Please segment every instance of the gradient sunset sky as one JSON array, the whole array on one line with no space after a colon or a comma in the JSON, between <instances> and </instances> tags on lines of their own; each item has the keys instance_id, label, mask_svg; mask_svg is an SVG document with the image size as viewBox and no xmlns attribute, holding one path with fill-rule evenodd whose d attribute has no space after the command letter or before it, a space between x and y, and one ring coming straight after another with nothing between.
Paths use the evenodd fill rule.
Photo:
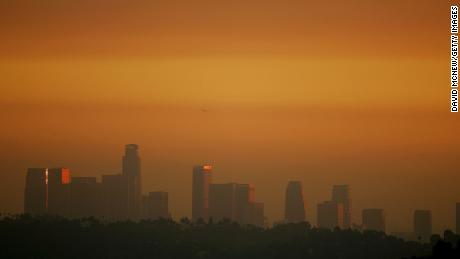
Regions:
<instances>
[{"instance_id":1,"label":"gradient sunset sky","mask_svg":"<svg viewBox=\"0 0 460 259\"><path fill-rule=\"evenodd\" d=\"M284 191L289 180L302 180L307 203L307 220L316 224L316 204L330 198L333 184L351 184L354 222L360 224L362 208L382 208L386 210L388 231L411 231L413 209L432 209L435 232L454 227L455 202L460 202L459 136L460 116L450 113L450 51L450 6L454 1L424 0L338 1L250 0L214 1L158 0L154 1L86 0L75 1L49 0L0 1L0 144L0 212L21 212L26 169L30 167L69 167L73 176L96 176L120 172L123 144L136 143L140 145L144 191L164 190L170 192L170 208L174 217L191 216L191 171L193 165L209 161L215 163L214 182L254 183L256 190L256 199L264 203L269 222L281 220L284 209Z\"/></svg>"}]
</instances>

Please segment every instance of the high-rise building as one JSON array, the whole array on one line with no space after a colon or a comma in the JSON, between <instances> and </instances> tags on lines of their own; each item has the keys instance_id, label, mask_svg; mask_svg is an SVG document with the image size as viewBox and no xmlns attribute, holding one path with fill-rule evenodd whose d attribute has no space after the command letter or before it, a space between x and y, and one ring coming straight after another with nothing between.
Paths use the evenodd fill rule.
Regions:
<instances>
[{"instance_id":1,"label":"high-rise building","mask_svg":"<svg viewBox=\"0 0 460 259\"><path fill-rule=\"evenodd\" d=\"M149 194L144 197L144 203L143 207L144 211L144 218L149 219L170 218L168 203L168 193L166 192L150 192Z\"/></svg>"},{"instance_id":2,"label":"high-rise building","mask_svg":"<svg viewBox=\"0 0 460 259\"><path fill-rule=\"evenodd\" d=\"M415 233L418 240L422 242L429 242L431 237L432 231L432 218L431 211L427 210L416 210L414 213L414 233Z\"/></svg>"},{"instance_id":3,"label":"high-rise building","mask_svg":"<svg viewBox=\"0 0 460 259\"><path fill-rule=\"evenodd\" d=\"M130 205L131 200L129 199L130 191L130 187L129 176L123 175L103 175L102 178L103 214L103 218L104 217L111 220L124 220L132 218L132 215L129 210L131 208Z\"/></svg>"},{"instance_id":4,"label":"high-rise building","mask_svg":"<svg viewBox=\"0 0 460 259\"><path fill-rule=\"evenodd\" d=\"M350 189L348 185L335 185L333 186L332 197L332 201L343 204L343 228L350 228L352 224L352 201L350 193Z\"/></svg>"},{"instance_id":5,"label":"high-rise building","mask_svg":"<svg viewBox=\"0 0 460 259\"><path fill-rule=\"evenodd\" d=\"M385 219L384 210L382 209L364 209L362 212L362 221L363 229L370 230L385 232Z\"/></svg>"},{"instance_id":6,"label":"high-rise building","mask_svg":"<svg viewBox=\"0 0 460 259\"><path fill-rule=\"evenodd\" d=\"M192 219L196 222L199 218L207 221L209 217L208 215L209 205L209 187L212 182L212 166L208 164L193 167L193 172L192 195Z\"/></svg>"},{"instance_id":7,"label":"high-rise building","mask_svg":"<svg viewBox=\"0 0 460 259\"><path fill-rule=\"evenodd\" d=\"M255 189L253 185L249 184L238 184L237 187L236 213L237 213L236 217L236 221L241 224L252 224L252 213L251 209L253 208L253 204L255 201Z\"/></svg>"},{"instance_id":8,"label":"high-rise building","mask_svg":"<svg viewBox=\"0 0 460 259\"><path fill-rule=\"evenodd\" d=\"M460 202L457 202L456 205L456 232L459 236L460 234Z\"/></svg>"},{"instance_id":9,"label":"high-rise building","mask_svg":"<svg viewBox=\"0 0 460 259\"><path fill-rule=\"evenodd\" d=\"M287 186L285 198L285 222L301 222L306 220L305 211L305 206L303 194L302 186L301 182L297 181L290 181Z\"/></svg>"},{"instance_id":10,"label":"high-rise building","mask_svg":"<svg viewBox=\"0 0 460 259\"><path fill-rule=\"evenodd\" d=\"M48 178L48 168L29 168L27 172L26 179L24 198L24 212L32 214L43 214L47 212L48 200L48 190L47 186Z\"/></svg>"},{"instance_id":11,"label":"high-rise building","mask_svg":"<svg viewBox=\"0 0 460 259\"><path fill-rule=\"evenodd\" d=\"M228 219L232 221L236 221L236 214L237 210L236 206L237 196L237 183L228 183L226 184L211 184L209 188L209 217L215 221L219 221L223 219Z\"/></svg>"},{"instance_id":12,"label":"high-rise building","mask_svg":"<svg viewBox=\"0 0 460 259\"><path fill-rule=\"evenodd\" d=\"M141 188L141 171L140 158L138 154L138 145L134 144L127 144L125 147L125 153L122 159L122 174L125 176L129 186L128 205L128 211L130 219L135 219L140 216L141 208L142 191Z\"/></svg>"},{"instance_id":13,"label":"high-rise building","mask_svg":"<svg viewBox=\"0 0 460 259\"><path fill-rule=\"evenodd\" d=\"M103 216L102 213L103 204L102 195L102 184L97 182L96 177L72 177L70 187L70 216L75 218L94 217L99 217Z\"/></svg>"},{"instance_id":14,"label":"high-rise building","mask_svg":"<svg viewBox=\"0 0 460 259\"><path fill-rule=\"evenodd\" d=\"M71 180L70 171L68 168L49 168L48 171L48 213L50 214L64 216L69 216L70 210L70 184Z\"/></svg>"},{"instance_id":15,"label":"high-rise building","mask_svg":"<svg viewBox=\"0 0 460 259\"><path fill-rule=\"evenodd\" d=\"M343 228L343 222L344 208L342 203L338 203L334 201L326 201L317 205L317 224L319 228L324 228L333 229L336 227Z\"/></svg>"}]
</instances>

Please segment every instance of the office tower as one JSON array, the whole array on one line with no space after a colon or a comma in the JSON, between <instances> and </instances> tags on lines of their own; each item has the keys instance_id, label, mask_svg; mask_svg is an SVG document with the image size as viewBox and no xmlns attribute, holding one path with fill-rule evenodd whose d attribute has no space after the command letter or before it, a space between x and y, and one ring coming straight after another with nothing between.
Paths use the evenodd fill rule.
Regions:
<instances>
[{"instance_id":1,"label":"office tower","mask_svg":"<svg viewBox=\"0 0 460 259\"><path fill-rule=\"evenodd\" d=\"M352 223L352 202L350 194L350 189L348 185L335 185L333 186L332 197L332 201L343 204L343 228L350 228Z\"/></svg>"},{"instance_id":2,"label":"office tower","mask_svg":"<svg viewBox=\"0 0 460 259\"><path fill-rule=\"evenodd\" d=\"M301 222L306 220L305 213L305 206L303 194L302 186L301 182L297 181L290 181L287 186L285 198L285 222Z\"/></svg>"},{"instance_id":3,"label":"office tower","mask_svg":"<svg viewBox=\"0 0 460 259\"><path fill-rule=\"evenodd\" d=\"M232 221L236 220L237 183L228 183L226 184L211 184L209 188L209 217L213 219L215 222L224 219L228 219Z\"/></svg>"},{"instance_id":4,"label":"office tower","mask_svg":"<svg viewBox=\"0 0 460 259\"><path fill-rule=\"evenodd\" d=\"M382 209L364 209L362 212L362 221L363 229L370 230L385 232L385 219L384 210Z\"/></svg>"},{"instance_id":5,"label":"office tower","mask_svg":"<svg viewBox=\"0 0 460 259\"><path fill-rule=\"evenodd\" d=\"M70 216L75 218L94 217L102 217L102 212L103 203L102 196L101 183L97 183L96 177L72 177L70 185Z\"/></svg>"},{"instance_id":6,"label":"office tower","mask_svg":"<svg viewBox=\"0 0 460 259\"><path fill-rule=\"evenodd\" d=\"M251 220L252 213L251 209L255 199L255 189L253 185L249 184L238 184L237 187L237 193L236 198L237 196L236 205L236 221L241 224L251 224L252 218Z\"/></svg>"},{"instance_id":7,"label":"office tower","mask_svg":"<svg viewBox=\"0 0 460 259\"><path fill-rule=\"evenodd\" d=\"M253 202L255 203L251 203L250 208L251 206L251 213L250 224L260 227L264 227L265 225L264 205L264 203L258 202Z\"/></svg>"},{"instance_id":8,"label":"office tower","mask_svg":"<svg viewBox=\"0 0 460 259\"><path fill-rule=\"evenodd\" d=\"M129 193L128 200L129 198L128 209L130 219L135 219L140 216L142 192L141 187L141 173L140 158L138 154L138 145L134 144L129 144L125 146L125 154L122 159L122 173L126 178L128 182L129 186Z\"/></svg>"},{"instance_id":9,"label":"office tower","mask_svg":"<svg viewBox=\"0 0 460 259\"><path fill-rule=\"evenodd\" d=\"M456 203L456 232L459 236L460 234L460 202Z\"/></svg>"},{"instance_id":10,"label":"office tower","mask_svg":"<svg viewBox=\"0 0 460 259\"><path fill-rule=\"evenodd\" d=\"M129 176L123 175L102 175L102 185L103 207L103 216L108 219L115 220L125 220L131 218L131 214L129 210L131 200L129 199L130 191L130 183L128 180Z\"/></svg>"},{"instance_id":11,"label":"office tower","mask_svg":"<svg viewBox=\"0 0 460 259\"><path fill-rule=\"evenodd\" d=\"M209 200L209 187L212 182L212 166L207 164L193 167L192 194L192 220L196 221L201 218L206 221L208 220Z\"/></svg>"},{"instance_id":12,"label":"office tower","mask_svg":"<svg viewBox=\"0 0 460 259\"><path fill-rule=\"evenodd\" d=\"M166 192L150 192L149 194L144 197L144 218L149 219L170 218L169 212L168 201L168 193Z\"/></svg>"},{"instance_id":13,"label":"office tower","mask_svg":"<svg viewBox=\"0 0 460 259\"><path fill-rule=\"evenodd\" d=\"M422 242L429 242L431 237L432 231L432 220L431 211L427 210L416 210L414 213L414 232L416 235L418 240Z\"/></svg>"},{"instance_id":14,"label":"office tower","mask_svg":"<svg viewBox=\"0 0 460 259\"><path fill-rule=\"evenodd\" d=\"M343 228L343 218L344 212L343 214L344 209L342 203L338 203L334 201L326 201L317 205L317 223L318 227L323 228L333 229L336 227Z\"/></svg>"},{"instance_id":15,"label":"office tower","mask_svg":"<svg viewBox=\"0 0 460 259\"><path fill-rule=\"evenodd\" d=\"M25 188L24 199L24 212L32 214L43 214L47 212L48 192L47 188L48 174L48 168L29 168L27 171Z\"/></svg>"},{"instance_id":16,"label":"office tower","mask_svg":"<svg viewBox=\"0 0 460 259\"><path fill-rule=\"evenodd\" d=\"M69 216L70 209L69 205L70 201L70 180L71 182L70 174L70 170L66 168L49 168L48 171L48 213L54 215Z\"/></svg>"}]
</instances>

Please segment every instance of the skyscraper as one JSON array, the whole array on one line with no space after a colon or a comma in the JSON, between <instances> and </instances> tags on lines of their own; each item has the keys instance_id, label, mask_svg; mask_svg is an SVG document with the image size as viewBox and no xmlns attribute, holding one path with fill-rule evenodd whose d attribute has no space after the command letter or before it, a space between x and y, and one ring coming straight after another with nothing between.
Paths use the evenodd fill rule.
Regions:
<instances>
[{"instance_id":1,"label":"skyscraper","mask_svg":"<svg viewBox=\"0 0 460 259\"><path fill-rule=\"evenodd\" d=\"M50 214L64 216L69 216L70 210L70 181L71 183L70 170L67 168L49 168L48 171L48 213Z\"/></svg>"},{"instance_id":2,"label":"skyscraper","mask_svg":"<svg viewBox=\"0 0 460 259\"><path fill-rule=\"evenodd\" d=\"M333 229L336 227L343 228L343 203L338 203L334 201L326 201L317 205L317 223L318 227L323 228Z\"/></svg>"},{"instance_id":3,"label":"skyscraper","mask_svg":"<svg viewBox=\"0 0 460 259\"><path fill-rule=\"evenodd\" d=\"M43 214L47 212L48 200L48 191L47 187L48 177L48 168L29 168L27 172L26 179L24 198L24 212L34 214Z\"/></svg>"},{"instance_id":4,"label":"skyscraper","mask_svg":"<svg viewBox=\"0 0 460 259\"><path fill-rule=\"evenodd\" d=\"M352 223L352 202L350 194L350 189L348 185L335 185L333 186L332 197L332 201L343 204L343 228L350 228Z\"/></svg>"},{"instance_id":5,"label":"skyscraper","mask_svg":"<svg viewBox=\"0 0 460 259\"><path fill-rule=\"evenodd\" d=\"M303 194L302 186L301 182L297 181L290 181L287 186L285 197L285 221L290 222L301 222L306 220L305 213L305 206Z\"/></svg>"},{"instance_id":6,"label":"skyscraper","mask_svg":"<svg viewBox=\"0 0 460 259\"><path fill-rule=\"evenodd\" d=\"M170 217L169 213L168 198L168 193L166 192L150 192L148 196L145 197L144 202L144 218L149 219L156 219L163 218L165 219Z\"/></svg>"},{"instance_id":7,"label":"skyscraper","mask_svg":"<svg viewBox=\"0 0 460 259\"><path fill-rule=\"evenodd\" d=\"M254 203L255 199L255 189L253 185L249 184L238 184L237 187L237 193L236 198L237 196L236 205L236 221L241 224L251 224L251 216L252 216L251 212L252 204Z\"/></svg>"},{"instance_id":8,"label":"skyscraper","mask_svg":"<svg viewBox=\"0 0 460 259\"><path fill-rule=\"evenodd\" d=\"M141 182L141 173L140 158L138 154L138 145L134 144L127 144L125 147L125 153L122 159L122 173L126 178L128 182L129 188L128 200L129 199L128 205L129 217L133 219L140 217L141 201L142 197Z\"/></svg>"},{"instance_id":9,"label":"skyscraper","mask_svg":"<svg viewBox=\"0 0 460 259\"><path fill-rule=\"evenodd\" d=\"M216 221L224 219L228 219L232 221L236 221L236 214L237 210L236 206L237 196L237 183L228 183L226 184L211 184L209 188L209 217Z\"/></svg>"},{"instance_id":10,"label":"skyscraper","mask_svg":"<svg viewBox=\"0 0 460 259\"><path fill-rule=\"evenodd\" d=\"M384 210L382 209L364 209L362 212L362 224L364 229L368 230L372 230L385 232L385 219Z\"/></svg>"},{"instance_id":11,"label":"skyscraper","mask_svg":"<svg viewBox=\"0 0 460 259\"><path fill-rule=\"evenodd\" d=\"M456 232L459 236L460 234L460 202L456 203Z\"/></svg>"},{"instance_id":12,"label":"skyscraper","mask_svg":"<svg viewBox=\"0 0 460 259\"><path fill-rule=\"evenodd\" d=\"M429 242L431 237L432 231L432 218L431 211L427 210L416 210L414 213L414 232L416 235L417 239L421 241L422 242Z\"/></svg>"},{"instance_id":13,"label":"skyscraper","mask_svg":"<svg viewBox=\"0 0 460 259\"><path fill-rule=\"evenodd\" d=\"M208 220L209 198L209 187L212 182L212 166L208 164L193 167L192 195L192 218L195 222L199 219Z\"/></svg>"}]
</instances>

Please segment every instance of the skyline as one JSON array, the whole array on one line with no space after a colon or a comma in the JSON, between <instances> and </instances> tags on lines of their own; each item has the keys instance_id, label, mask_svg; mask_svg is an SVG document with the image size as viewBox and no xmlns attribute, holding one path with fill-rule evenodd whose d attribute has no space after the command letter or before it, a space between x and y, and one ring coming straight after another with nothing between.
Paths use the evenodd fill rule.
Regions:
<instances>
[{"instance_id":1,"label":"skyline","mask_svg":"<svg viewBox=\"0 0 460 259\"><path fill-rule=\"evenodd\" d=\"M459 138L460 119L449 111L450 7L456 1L410 0L367 1L235 0L206 1L168 0L61 1L57 0L18 0L0 2L0 84L2 91L0 98L0 180L0 212L22 212L24 173L28 167L67 166L75 176L99 177L104 174L121 173L120 147L126 143L139 143L142 147L143 190L168 190L171 214L190 216L191 166L211 161L216 167L215 181L253 183L257 188L257 199L265 202L265 212L269 219L281 219L284 213L284 184L291 180L302 181L308 220L315 219L317 203L330 200L330 186L346 182L353 190L354 219L359 221L362 209L372 206L385 209L387 231L411 231L414 209L431 209L433 213L433 232L455 226L453 203L460 201Z\"/></svg>"},{"instance_id":2,"label":"skyline","mask_svg":"<svg viewBox=\"0 0 460 259\"><path fill-rule=\"evenodd\" d=\"M141 191L137 184L141 183L141 159L138 152L139 144L126 144L122 162L122 174L108 175L93 178L85 176L72 176L70 168L28 168L25 190L24 211L35 213L56 213L70 218L80 214L77 208L83 208L86 212L88 207L97 204L84 205L77 202L88 203L84 199L92 200L96 197L83 196L79 197L76 203L65 198L64 194L72 196L73 188L81 188L84 183L97 182L99 187L91 185L91 192L94 196L97 188L105 191L95 196L109 197L106 192L111 184L103 179L126 179L128 188L125 209L117 205L106 212L100 211L94 211L92 215L110 220L119 220L125 217L137 220L143 218L147 215L166 215L176 220L186 217L194 221L216 217L214 220L219 220L229 215L229 219L240 223L248 222L249 212L250 204L262 204L261 215L264 215L264 207L271 204L263 201L255 202L255 189L253 184L227 183L217 183L212 180L214 165L208 163L193 166L191 171L193 176L191 202L192 206L191 217L184 215L172 215L168 208L170 207L168 200L169 194L167 190L158 191ZM342 228L363 229L373 228L382 230L387 233L404 236L409 239L415 237L409 233L420 236L427 242L432 232L432 209L422 210L414 209L413 229L409 231L397 231L389 232L386 228L386 221L385 208L376 209L374 205L362 209L362 217L367 213L375 213L359 220L353 219L352 215L361 213L353 212L352 200L358 199L351 194L349 184L333 184L330 201L322 202L317 201L317 218L308 218L304 200L305 196L301 181L288 180L286 187L284 206L284 217L280 219L267 219L266 214L263 221L255 221L258 226L264 225L267 227L280 222L288 222L293 223L306 221L318 227L334 228L335 225ZM53 183L45 191L41 190L39 182ZM46 170L46 179L39 180L38 172ZM58 183L71 184L73 179L77 180L77 186L62 186ZM152 210L157 210L166 207L165 211L152 214ZM138 194L140 202L142 196L142 205L136 205L136 198ZM47 198L42 202L38 194L44 194ZM452 228L445 228L455 231L460 227L456 225ZM231 203L221 207L224 200ZM112 197L121 199L120 193ZM454 206L458 214L458 201ZM104 199L98 198L103 203L108 203ZM167 197L165 201L160 200L162 196ZM41 208L44 201L46 209ZM121 187L120 183L116 183L117 188ZM318 223L320 216L323 223ZM101 204L105 207L113 205ZM156 201L150 199L156 197ZM459 216L456 216L457 224ZM96 179L101 177L102 181Z\"/></svg>"}]
</instances>

